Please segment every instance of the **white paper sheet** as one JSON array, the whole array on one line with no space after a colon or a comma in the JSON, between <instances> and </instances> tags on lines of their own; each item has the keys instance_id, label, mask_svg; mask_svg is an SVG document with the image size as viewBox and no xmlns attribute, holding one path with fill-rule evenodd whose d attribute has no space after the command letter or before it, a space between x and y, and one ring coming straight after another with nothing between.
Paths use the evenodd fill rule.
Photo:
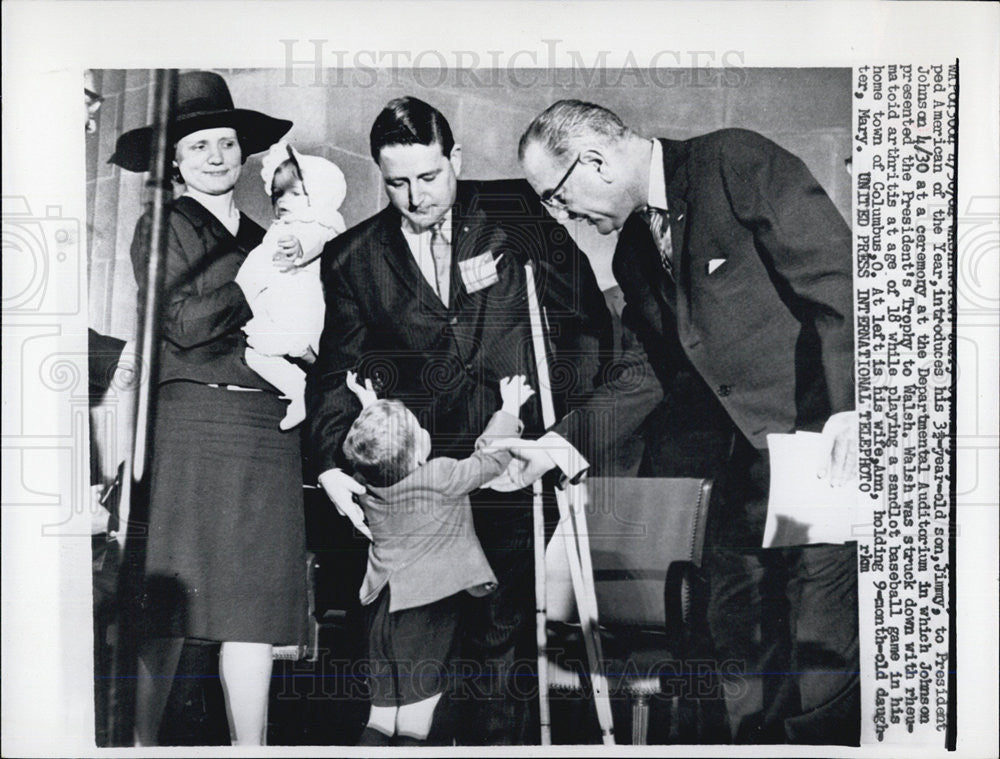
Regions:
<instances>
[{"instance_id":1,"label":"white paper sheet","mask_svg":"<svg viewBox=\"0 0 1000 759\"><path fill-rule=\"evenodd\" d=\"M858 511L858 482L856 478L840 486L832 486L828 477L820 478L817 473L824 469L824 464L830 453L831 440L820 433L798 432L792 434L768 434L771 473L768 510L763 547L774 547L823 543L842 543L856 539L857 530L862 526Z\"/></svg>"}]
</instances>

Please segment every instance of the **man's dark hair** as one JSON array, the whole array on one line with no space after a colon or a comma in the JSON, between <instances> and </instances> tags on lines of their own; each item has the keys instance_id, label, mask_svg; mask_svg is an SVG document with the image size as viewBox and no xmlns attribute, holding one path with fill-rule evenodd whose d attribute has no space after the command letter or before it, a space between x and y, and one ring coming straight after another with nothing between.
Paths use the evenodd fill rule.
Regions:
<instances>
[{"instance_id":1,"label":"man's dark hair","mask_svg":"<svg viewBox=\"0 0 1000 759\"><path fill-rule=\"evenodd\" d=\"M427 103L412 96L404 96L390 101L375 120L370 133L370 148L373 159L378 163L381 151L384 147L394 145L426 145L439 144L445 157L449 157L455 143L449 124L441 112Z\"/></svg>"}]
</instances>

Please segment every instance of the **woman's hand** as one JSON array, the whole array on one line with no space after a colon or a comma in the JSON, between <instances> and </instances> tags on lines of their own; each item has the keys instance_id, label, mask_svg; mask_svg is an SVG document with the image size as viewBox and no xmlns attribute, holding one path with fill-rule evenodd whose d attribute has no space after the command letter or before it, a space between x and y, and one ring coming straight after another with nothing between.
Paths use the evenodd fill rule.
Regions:
<instances>
[{"instance_id":1,"label":"woman's hand","mask_svg":"<svg viewBox=\"0 0 1000 759\"><path fill-rule=\"evenodd\" d=\"M258 317L254 317L245 324L242 329L246 335L247 345L262 355L271 356L291 356L298 357L312 351L301 334L274 330L270 323Z\"/></svg>"},{"instance_id":2,"label":"woman's hand","mask_svg":"<svg viewBox=\"0 0 1000 759\"><path fill-rule=\"evenodd\" d=\"M241 288L247 300L252 301L274 281L274 273L275 263L270 260L269 249L263 245L259 245L251 251L241 265L235 279L236 284Z\"/></svg>"}]
</instances>

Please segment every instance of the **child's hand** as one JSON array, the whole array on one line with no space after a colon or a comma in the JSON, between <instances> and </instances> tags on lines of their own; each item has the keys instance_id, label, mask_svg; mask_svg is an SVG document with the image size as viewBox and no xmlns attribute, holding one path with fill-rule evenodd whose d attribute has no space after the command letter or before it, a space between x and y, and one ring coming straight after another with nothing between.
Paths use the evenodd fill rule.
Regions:
<instances>
[{"instance_id":1,"label":"child's hand","mask_svg":"<svg viewBox=\"0 0 1000 759\"><path fill-rule=\"evenodd\" d=\"M525 375L517 375L513 377L507 377L500 380L500 393L503 405L501 410L514 416L518 416L520 408L535 392L528 384Z\"/></svg>"},{"instance_id":2,"label":"child's hand","mask_svg":"<svg viewBox=\"0 0 1000 759\"><path fill-rule=\"evenodd\" d=\"M374 390L370 379L365 379L365 386L361 387L357 381L357 373L348 370L346 378L347 387L355 393L364 408L379 400Z\"/></svg>"},{"instance_id":3,"label":"child's hand","mask_svg":"<svg viewBox=\"0 0 1000 759\"><path fill-rule=\"evenodd\" d=\"M305 255L300 241L293 235L287 235L278 239L277 244L277 251L272 258L273 262L283 271L287 271L295 267L296 263Z\"/></svg>"}]
</instances>

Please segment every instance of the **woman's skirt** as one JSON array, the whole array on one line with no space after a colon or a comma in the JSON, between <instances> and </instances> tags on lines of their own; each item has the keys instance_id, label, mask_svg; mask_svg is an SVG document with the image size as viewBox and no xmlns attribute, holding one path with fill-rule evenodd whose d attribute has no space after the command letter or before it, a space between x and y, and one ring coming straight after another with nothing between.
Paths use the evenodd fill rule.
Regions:
<instances>
[{"instance_id":1,"label":"woman's skirt","mask_svg":"<svg viewBox=\"0 0 1000 759\"><path fill-rule=\"evenodd\" d=\"M306 569L300 440L299 431L281 432L278 425L287 404L272 393L235 391L180 380L160 386L154 438L148 538L146 546L143 601L145 627L147 635L290 645L304 643L307 619Z\"/></svg>"}]
</instances>

